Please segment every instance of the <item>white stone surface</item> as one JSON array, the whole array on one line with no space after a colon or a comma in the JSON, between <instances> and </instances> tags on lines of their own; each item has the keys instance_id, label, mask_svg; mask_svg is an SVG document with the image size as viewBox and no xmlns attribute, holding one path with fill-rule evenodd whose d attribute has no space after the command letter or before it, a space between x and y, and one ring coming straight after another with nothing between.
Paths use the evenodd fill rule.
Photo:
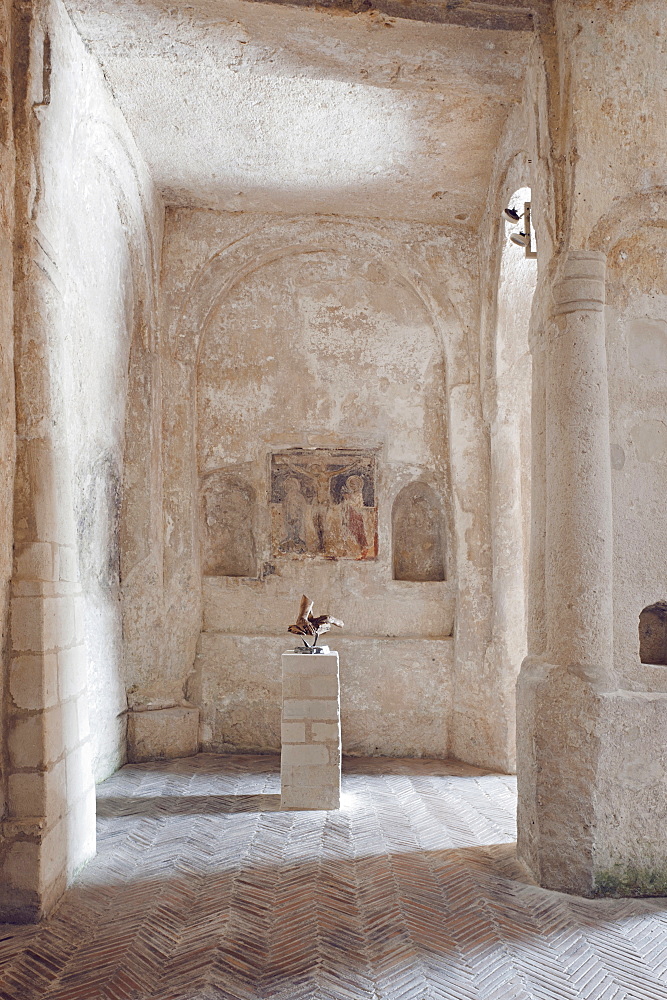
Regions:
<instances>
[{"instance_id":1,"label":"white stone surface","mask_svg":"<svg viewBox=\"0 0 667 1000\"><path fill-rule=\"evenodd\" d=\"M341 739L338 653L304 654L288 651L282 654L282 704L283 732L281 754L281 809L337 809L340 804L341 766ZM289 736L300 735L302 726L304 738L292 741ZM298 734L288 728L296 724L300 726ZM321 729L323 722L327 728Z\"/></svg>"},{"instance_id":2,"label":"white stone surface","mask_svg":"<svg viewBox=\"0 0 667 1000\"><path fill-rule=\"evenodd\" d=\"M218 0L214 9L202 1L183 7L141 4L135 0L67 0L76 24L102 63L154 176L170 202L235 211L315 212L399 218L458 225L475 224L481 214L490 165L489 152L499 137L508 105L517 100L526 51L519 34L386 17L374 10L349 17L320 11L250 5L236 0Z\"/></svg>"}]
</instances>

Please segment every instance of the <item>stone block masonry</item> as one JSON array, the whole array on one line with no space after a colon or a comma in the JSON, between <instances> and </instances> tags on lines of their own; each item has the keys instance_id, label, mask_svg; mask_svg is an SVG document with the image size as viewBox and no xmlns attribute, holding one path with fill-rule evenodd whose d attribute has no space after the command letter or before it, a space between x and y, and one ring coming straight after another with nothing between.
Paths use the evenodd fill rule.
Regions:
<instances>
[{"instance_id":1,"label":"stone block masonry","mask_svg":"<svg viewBox=\"0 0 667 1000\"><path fill-rule=\"evenodd\" d=\"M341 762L340 692L338 653L318 654L302 654L287 652L282 655L281 804L282 809L327 810L340 808Z\"/></svg>"},{"instance_id":2,"label":"stone block masonry","mask_svg":"<svg viewBox=\"0 0 667 1000\"><path fill-rule=\"evenodd\" d=\"M166 708L128 712L128 759L133 762L193 756L199 751L199 709L187 706L175 706Z\"/></svg>"}]
</instances>

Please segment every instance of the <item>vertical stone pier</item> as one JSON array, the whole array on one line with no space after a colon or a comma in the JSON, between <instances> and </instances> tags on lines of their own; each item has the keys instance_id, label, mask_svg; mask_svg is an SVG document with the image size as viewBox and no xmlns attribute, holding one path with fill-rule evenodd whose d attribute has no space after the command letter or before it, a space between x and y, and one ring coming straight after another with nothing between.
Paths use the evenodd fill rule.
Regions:
<instances>
[{"instance_id":1,"label":"vertical stone pier","mask_svg":"<svg viewBox=\"0 0 667 1000\"><path fill-rule=\"evenodd\" d=\"M281 805L283 809L325 810L338 809L340 805L341 767L340 691L338 653L302 654L287 651L282 656L283 698L282 702Z\"/></svg>"},{"instance_id":2,"label":"vertical stone pier","mask_svg":"<svg viewBox=\"0 0 667 1000\"><path fill-rule=\"evenodd\" d=\"M605 256L597 251L569 251L553 292L554 304L545 352L546 414L546 488L541 516L545 525L545 576L544 597L546 628L541 649L534 646L522 665L517 688L518 805L518 854L545 888L582 895L661 896L667 892L667 827L664 820L664 777L667 772L667 692L620 689L613 649L613 584L612 502L605 316Z\"/></svg>"},{"instance_id":3,"label":"vertical stone pier","mask_svg":"<svg viewBox=\"0 0 667 1000\"><path fill-rule=\"evenodd\" d=\"M608 394L604 312L605 290L605 255L582 250L567 253L552 294L554 302L546 351L546 497L542 516L546 522L545 651L530 651L521 668L517 689L517 714L519 855L545 887L585 895L594 895L605 835L597 807L601 761L601 737L608 709L606 693L613 690L612 617L612 532Z\"/></svg>"}]
</instances>

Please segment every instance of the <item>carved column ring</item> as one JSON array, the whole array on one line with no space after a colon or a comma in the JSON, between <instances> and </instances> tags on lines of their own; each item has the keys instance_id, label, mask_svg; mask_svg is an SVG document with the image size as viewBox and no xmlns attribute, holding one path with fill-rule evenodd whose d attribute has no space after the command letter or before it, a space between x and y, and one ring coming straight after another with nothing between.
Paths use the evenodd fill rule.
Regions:
<instances>
[{"instance_id":1,"label":"carved column ring","mask_svg":"<svg viewBox=\"0 0 667 1000\"><path fill-rule=\"evenodd\" d=\"M556 315L582 311L600 312L604 309L605 299L605 285L606 255L598 251L570 251L565 260L561 278L556 284L553 291L555 307L554 311Z\"/></svg>"}]
</instances>

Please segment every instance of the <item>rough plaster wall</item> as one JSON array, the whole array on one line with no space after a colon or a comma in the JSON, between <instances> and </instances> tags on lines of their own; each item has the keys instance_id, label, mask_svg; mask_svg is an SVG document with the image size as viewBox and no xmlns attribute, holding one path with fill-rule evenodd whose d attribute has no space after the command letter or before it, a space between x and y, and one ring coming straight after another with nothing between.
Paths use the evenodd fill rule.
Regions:
<instances>
[{"instance_id":1,"label":"rough plaster wall","mask_svg":"<svg viewBox=\"0 0 667 1000\"><path fill-rule=\"evenodd\" d=\"M664 500L667 489L667 419L664 406L667 394L667 239L663 228L648 226L621 239L612 249L608 258L606 319L609 368L614 523L614 604L615 662L628 687L667 689L663 669L639 666L638 613L646 606L667 598L663 542L667 534L667 513Z\"/></svg>"},{"instance_id":2,"label":"rough plaster wall","mask_svg":"<svg viewBox=\"0 0 667 1000\"><path fill-rule=\"evenodd\" d=\"M346 635L441 638L451 633L456 592L456 557L461 544L449 513L453 555L446 584L392 581L389 541L392 499L403 484L425 473L449 505L445 378L444 365L428 309L399 273L406 253L420 252L423 274L453 276L453 287L466 285L460 248L441 230L382 222L363 226L349 219L307 222L314 240L338 246L302 257L290 220L181 210L168 212L163 260L164 397L165 403L165 582L173 644L165 653L166 670L158 677L139 666L133 697L142 705L182 699L200 629L196 448L202 472L226 463L249 478L260 497L267 498L267 454L273 447L366 445L381 448L381 559L376 563L285 562L262 579L208 578L203 581L204 631L187 693L198 700L216 688L218 703L204 706L203 731L212 746L275 746L275 726L267 718L277 707L274 665L248 651L248 669L239 660L238 636L271 635L276 659L289 640L282 632L294 615L294 603L303 589L346 619ZM195 434L193 346L204 330L192 327L184 301L204 263L252 237L261 248L263 227L271 227L273 241L279 227L285 227L281 252L265 245L266 260L246 260L231 290L217 303L225 279L201 289L200 322L210 327L200 355L200 439ZM377 711L358 721L351 743L360 752L447 753L447 733L422 712L422 735L412 709L400 714L401 693L397 687L393 737ZM432 642L412 657L417 689L442 721L447 715L445 665L452 662L451 641L445 640L433 667ZM235 678L225 697L235 702L242 723L235 743L214 716L220 707L218 679L224 661L224 676ZM378 675L360 662L356 679L358 708L375 705ZM453 333L449 347L457 380L469 375ZM472 465L459 479L459 499L467 510L466 475L479 482ZM391 639L374 645L382 663L391 659ZM231 345L238 364L230 372L224 343ZM378 251L370 259L363 240L376 240ZM465 451L472 424L459 434ZM480 606L467 584L464 598ZM322 364L318 372L314 354L319 350ZM219 367L224 367L227 381L220 382ZM468 532L465 546L475 543Z\"/></svg>"},{"instance_id":3,"label":"rough plaster wall","mask_svg":"<svg viewBox=\"0 0 667 1000\"><path fill-rule=\"evenodd\" d=\"M555 6L560 40L563 86L572 105L562 123L571 149L577 153L567 158L572 174L568 196L570 217L570 241L572 248L585 247L594 226L614 207L614 213L624 212L621 203L632 196L644 200L647 210L659 215L653 194L667 185L667 6L650 0L633 0L619 5L608 0L601 4L592 0L559 0Z\"/></svg>"},{"instance_id":4,"label":"rough plaster wall","mask_svg":"<svg viewBox=\"0 0 667 1000\"><path fill-rule=\"evenodd\" d=\"M4 0L0 5L0 634L0 674L4 688L8 661L8 614L9 588L12 566L13 504L12 500L15 451L15 420L13 354L13 229L14 207L14 155L12 117L11 59L11 0ZM0 816L4 815L4 754L0 759L2 774L0 781ZM0 741L5 742L4 721L4 709L0 706Z\"/></svg>"},{"instance_id":5,"label":"rough plaster wall","mask_svg":"<svg viewBox=\"0 0 667 1000\"><path fill-rule=\"evenodd\" d=\"M634 0L605 18L598 4L565 2L555 4L561 56L561 74L572 106L561 125L577 155L569 157L568 239L572 247L590 247L608 254L606 323L612 453L612 483L614 503L614 660L623 683L631 687L663 687L662 673L638 666L638 614L645 605L662 598L665 584L656 538L665 537L664 496L665 477L663 447L665 372L664 348L666 271L664 267L667 170L667 8L646 0Z\"/></svg>"},{"instance_id":6,"label":"rough plaster wall","mask_svg":"<svg viewBox=\"0 0 667 1000\"><path fill-rule=\"evenodd\" d=\"M68 486L76 526L78 567L84 596L84 624L88 663L89 714L93 739L94 773L100 779L113 771L124 759L126 701L122 673L123 660L119 579L119 521L123 468L125 405L129 348L133 335L145 325L151 277L155 272L161 229L161 206L120 112L114 105L96 61L88 54L61 4L55 2L43 6L41 24L50 37L51 69L48 94L36 94L35 125L32 131L32 216L39 266L32 280L46 284L53 305L48 333L51 407L57 438L68 457L71 480Z\"/></svg>"},{"instance_id":7,"label":"rough plaster wall","mask_svg":"<svg viewBox=\"0 0 667 1000\"><path fill-rule=\"evenodd\" d=\"M441 344L421 302L390 268L342 253L321 252L304 255L297 252L259 267L229 291L203 333L197 376L198 422L197 442L199 475L221 467L243 473L259 498L258 548L261 562L276 567L259 585L245 586L242 578L229 581L224 589L205 578L204 593L208 602L220 601L234 585L240 596L218 611L228 630L262 632L269 622L278 633L293 618L295 599L302 590L317 596L317 603L341 616L352 635L447 635L446 603L453 585L415 585L391 579L391 506L400 488L411 480L427 478L446 495L445 376ZM377 450L377 502L380 514L378 561L342 560L336 563L273 557L268 546L267 464L271 450L297 445ZM407 746L429 753L429 741L412 714L402 719L399 706L405 707L399 688L395 688L394 735L386 745L371 722L364 739L345 726L345 745L390 752ZM246 731L237 723L237 745L261 745L256 712L249 712ZM434 699L440 702L441 670L435 670L422 717L430 732ZM363 689L364 679L373 675L348 645L348 653L357 669L356 684ZM427 662L415 645L413 673L422 675ZM202 674L216 670L215 658L205 661L201 649L197 663ZM268 612L254 611L257 598L271 608ZM203 701L203 719L208 722L210 705ZM392 659L390 643L381 659ZM442 740L431 749L444 754Z\"/></svg>"},{"instance_id":8,"label":"rough plaster wall","mask_svg":"<svg viewBox=\"0 0 667 1000\"><path fill-rule=\"evenodd\" d=\"M512 771L515 766L515 687L517 674L526 651L526 602L528 585L531 497L531 420L532 368L528 332L530 325L538 262L526 259L523 250L509 243L509 234L523 229L523 220L514 226L504 220L503 209L512 204L523 214L523 202L532 197L527 186L535 176L533 142L526 110L531 87L527 82L525 104L510 115L496 154L482 230L489 234L482 244L480 275L480 375L484 417L489 436L490 462L489 516L491 537L493 610L490 641L485 657L485 670L494 692L493 709L497 717L496 727L502 734L506 756L504 767ZM539 57L539 46L532 44L531 67ZM538 213L544 205L536 198Z\"/></svg>"},{"instance_id":9,"label":"rough plaster wall","mask_svg":"<svg viewBox=\"0 0 667 1000\"><path fill-rule=\"evenodd\" d=\"M200 0L177 6L162 0L148 4L130 0L66 0L73 17L101 63L160 188L170 204L206 206L226 211L312 213L399 218L439 225L474 226L479 222L488 178L489 154L521 89L526 34L522 32L488 30L494 18L490 10L484 29L385 17L375 9L329 11L232 0Z\"/></svg>"}]
</instances>

